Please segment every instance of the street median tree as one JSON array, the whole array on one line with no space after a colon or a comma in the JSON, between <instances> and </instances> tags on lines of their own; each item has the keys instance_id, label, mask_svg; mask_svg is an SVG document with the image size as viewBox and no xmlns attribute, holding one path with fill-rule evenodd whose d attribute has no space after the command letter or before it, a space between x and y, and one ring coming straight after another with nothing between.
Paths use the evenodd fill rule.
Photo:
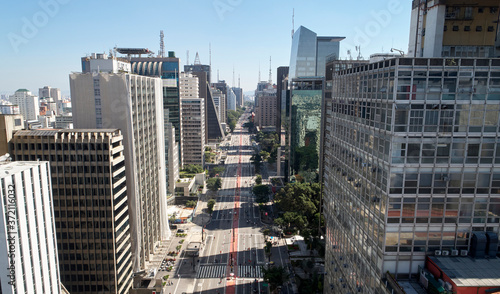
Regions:
<instances>
[{"instance_id":1,"label":"street median tree","mask_svg":"<svg viewBox=\"0 0 500 294\"><path fill-rule=\"evenodd\" d=\"M256 202L259 203L267 203L269 200L269 196L270 190L268 186L266 185L255 185L252 190L253 193L256 197Z\"/></svg>"}]
</instances>

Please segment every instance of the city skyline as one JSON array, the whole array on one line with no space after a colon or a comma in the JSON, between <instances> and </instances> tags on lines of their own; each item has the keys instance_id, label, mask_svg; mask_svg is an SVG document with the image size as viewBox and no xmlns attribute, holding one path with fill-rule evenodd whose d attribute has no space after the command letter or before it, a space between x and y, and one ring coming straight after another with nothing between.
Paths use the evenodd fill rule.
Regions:
<instances>
[{"instance_id":1,"label":"city skyline","mask_svg":"<svg viewBox=\"0 0 500 294\"><path fill-rule=\"evenodd\" d=\"M110 3L81 3L65 0L49 0L37 2L3 4L3 10L8 12L2 22L6 25L0 26L0 34L5 38L0 53L10 57L1 63L0 94L13 94L18 88L26 88L35 93L37 89L46 85L61 88L63 96L69 96L69 83L67 75L80 70L79 57L95 52L107 53L114 47L147 47L156 54L159 50L159 32L163 29L165 36L165 51L174 51L181 60L181 65L185 65L189 49L189 64L193 63L197 51L202 64L209 64L209 47L211 43L212 76L228 82L230 86L238 86L238 77L245 92L254 91L260 73L261 80L267 80L269 73L269 56L272 57L272 76L274 81L277 67L289 64L292 26L292 14L294 13L295 30L302 25L322 35L340 35L348 37L341 44L340 54L342 59L348 58L347 50L351 50L351 56L355 59L358 55L354 47L360 46L363 57L367 58L370 54L389 51L393 47L407 52L410 4L397 0L390 0L383 3L373 3L369 1L339 8L337 4L326 1L316 2L314 6L296 1L275 3L235 0L198 1L194 3L167 3L164 9L151 9L155 6L161 7L162 3L156 2L151 5L135 7L124 5L117 6ZM149 15L139 21L131 21L133 15ZM176 22L180 26L172 26L168 24ZM365 9L359 10L358 5L362 5ZM233 84L233 67L235 75ZM106 11L113 11L112 15Z\"/></svg>"}]
</instances>

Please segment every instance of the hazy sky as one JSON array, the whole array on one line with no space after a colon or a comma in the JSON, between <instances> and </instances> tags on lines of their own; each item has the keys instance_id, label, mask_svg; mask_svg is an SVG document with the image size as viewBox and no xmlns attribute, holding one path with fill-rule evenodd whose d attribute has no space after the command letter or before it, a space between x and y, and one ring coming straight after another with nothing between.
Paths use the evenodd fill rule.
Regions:
<instances>
[{"instance_id":1,"label":"hazy sky","mask_svg":"<svg viewBox=\"0 0 500 294\"><path fill-rule=\"evenodd\" d=\"M388 52L393 47L407 52L408 46L411 0L361 0L349 1L327 0L266 0L186 0L140 1L25 0L20 1L1 1L0 38L0 94L11 94L19 88L26 88L38 95L38 88L48 85L61 88L64 94L69 94L69 73L81 71L80 57L93 52L107 52L114 47L145 47L155 52L159 51L159 31L164 30L166 51L174 51L181 60L182 67L187 61L186 51L189 50L189 62L193 63L197 51L203 64L209 64L209 42L212 48L212 73L215 80L219 69L219 76L233 86L233 66L235 71L235 87L241 75L241 85L244 91L254 90L258 81L260 64L261 80L267 80L269 75L269 57L272 56L272 76L275 83L277 66L289 65L292 24L292 10L295 9L295 29L302 25L322 36L346 36L341 43L340 55L344 60L347 55L347 50L351 48L353 57L358 56L353 46L360 45L363 57L368 58L371 53Z\"/></svg>"}]
</instances>

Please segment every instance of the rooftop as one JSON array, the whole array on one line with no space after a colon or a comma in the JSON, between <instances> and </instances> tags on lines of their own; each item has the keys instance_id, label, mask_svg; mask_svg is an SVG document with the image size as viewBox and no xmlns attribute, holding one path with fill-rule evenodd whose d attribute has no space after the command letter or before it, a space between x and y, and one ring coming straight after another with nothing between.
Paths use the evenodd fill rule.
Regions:
<instances>
[{"instance_id":1,"label":"rooftop","mask_svg":"<svg viewBox=\"0 0 500 294\"><path fill-rule=\"evenodd\" d=\"M433 262L459 287L491 287L500 286L500 258L480 259L476 259L469 257L443 257L429 256L428 258Z\"/></svg>"}]
</instances>

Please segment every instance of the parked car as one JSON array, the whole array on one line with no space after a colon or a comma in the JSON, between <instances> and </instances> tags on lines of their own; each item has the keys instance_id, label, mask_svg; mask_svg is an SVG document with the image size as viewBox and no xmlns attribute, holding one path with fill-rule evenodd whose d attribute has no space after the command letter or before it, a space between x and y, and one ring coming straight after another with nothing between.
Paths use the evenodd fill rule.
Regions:
<instances>
[{"instance_id":1,"label":"parked car","mask_svg":"<svg viewBox=\"0 0 500 294\"><path fill-rule=\"evenodd\" d=\"M178 228L177 233L183 233L186 231L183 229L179 229Z\"/></svg>"}]
</instances>

